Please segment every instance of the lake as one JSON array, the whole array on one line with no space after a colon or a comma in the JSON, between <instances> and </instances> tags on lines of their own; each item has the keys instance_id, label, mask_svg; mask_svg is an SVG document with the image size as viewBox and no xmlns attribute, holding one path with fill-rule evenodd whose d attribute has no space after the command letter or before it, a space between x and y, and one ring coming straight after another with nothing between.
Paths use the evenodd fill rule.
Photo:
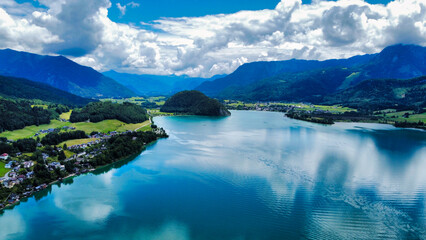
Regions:
<instances>
[{"instance_id":1,"label":"lake","mask_svg":"<svg viewBox=\"0 0 426 240\"><path fill-rule=\"evenodd\" d=\"M339 123L329 126L289 119L281 113L245 111L232 111L232 117L218 118L190 116L168 117L155 117L154 122L168 131L170 138L160 140L151 146L139 156L53 186L41 192L0 216L0 239L234 239L426 239L426 132L420 130L398 129L388 125L357 123Z\"/></svg>"}]
</instances>

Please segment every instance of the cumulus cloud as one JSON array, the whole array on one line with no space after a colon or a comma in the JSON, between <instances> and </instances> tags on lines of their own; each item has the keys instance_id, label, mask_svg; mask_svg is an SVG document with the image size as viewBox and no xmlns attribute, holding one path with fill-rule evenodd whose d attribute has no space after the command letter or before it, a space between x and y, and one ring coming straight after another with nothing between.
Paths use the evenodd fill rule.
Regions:
<instances>
[{"instance_id":1,"label":"cumulus cloud","mask_svg":"<svg viewBox=\"0 0 426 240\"><path fill-rule=\"evenodd\" d=\"M55 43L60 42L59 37L49 32L46 28L37 26L24 18L20 18L14 17L8 14L4 9L0 8L0 48L12 48L18 50L34 52L41 52L46 44L51 44Z\"/></svg>"},{"instance_id":2,"label":"cumulus cloud","mask_svg":"<svg viewBox=\"0 0 426 240\"><path fill-rule=\"evenodd\" d=\"M361 0L315 1L311 4L302 4L300 0L282 0L273 10L243 11L232 14L221 14L198 17L164 18L149 24L142 23L158 30L149 31L133 25L113 22L108 17L108 10L111 6L110 0L39 0L43 5L47 6L47 10L34 9L31 14L17 16L0 4L0 31L7 29L10 35L0 34L0 38L7 38L10 46L15 40L20 49L32 49L49 54L65 54L80 63L94 67L99 70L112 69L135 73L164 74L182 74L207 77L217 74L229 73L245 62L283 60L294 58L317 59L341 58L361 54L378 52L386 46L398 43L409 43L426 45L426 2L422 0L396 0L386 5L376 4L369 4ZM137 3L132 2L125 5L116 4L124 16L127 7L139 7ZM20 29L21 36L12 35L11 20L16 29ZM34 41L24 41L27 36L23 32L35 34ZM39 40L36 34L44 34L45 40ZM4 15L11 19L6 21Z\"/></svg>"}]
</instances>

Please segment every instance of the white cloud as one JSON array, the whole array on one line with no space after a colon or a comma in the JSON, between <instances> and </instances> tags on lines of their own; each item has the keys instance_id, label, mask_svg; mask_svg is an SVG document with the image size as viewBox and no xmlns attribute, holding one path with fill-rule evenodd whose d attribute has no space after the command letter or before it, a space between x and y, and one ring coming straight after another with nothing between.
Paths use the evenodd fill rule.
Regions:
<instances>
[{"instance_id":1,"label":"white cloud","mask_svg":"<svg viewBox=\"0 0 426 240\"><path fill-rule=\"evenodd\" d=\"M32 22L24 18L14 17L8 14L4 9L0 8L0 48L12 48L18 50L34 52L41 52L46 44L56 43L60 41L58 37L49 32L46 28L34 25Z\"/></svg>"},{"instance_id":2,"label":"white cloud","mask_svg":"<svg viewBox=\"0 0 426 240\"><path fill-rule=\"evenodd\" d=\"M127 6L125 5L123 6L119 3L116 4L116 5L119 10L121 14L121 15L125 15Z\"/></svg>"},{"instance_id":3,"label":"white cloud","mask_svg":"<svg viewBox=\"0 0 426 240\"><path fill-rule=\"evenodd\" d=\"M300 0L282 0L273 10L243 11L232 14L222 14L199 17L165 18L155 21L150 26L161 31L152 31L144 30L132 25L115 23L108 18L108 10L111 6L110 0L95 0L91 1L75 0L40 0L49 10L35 10L29 15L12 17L14 23L19 22L21 31L33 33L37 38L42 31L48 41L37 40L31 45L25 45L19 36L1 35L8 36L10 47L43 52L50 54L67 54L80 63L102 70L112 69L137 73L162 74L186 74L194 76L210 76L215 74L230 73L243 63L262 60L269 61L295 58L316 59L341 58L361 54L378 52L386 46L398 43L409 43L426 45L426 2L422 0L396 0L386 5L373 5L360 0L318 1L308 5L302 5ZM132 2L125 5L117 5L124 16L127 7L140 7L137 3ZM10 24L2 28L6 22L0 14L0 29L11 29ZM11 16L7 9L1 14ZM11 46L15 40L17 46Z\"/></svg>"},{"instance_id":4,"label":"white cloud","mask_svg":"<svg viewBox=\"0 0 426 240\"><path fill-rule=\"evenodd\" d=\"M128 6L132 8L135 8L140 6L140 4L135 2L131 2L124 5L119 4L121 3L117 3L116 5L120 12L123 17L126 13L127 9Z\"/></svg>"}]
</instances>

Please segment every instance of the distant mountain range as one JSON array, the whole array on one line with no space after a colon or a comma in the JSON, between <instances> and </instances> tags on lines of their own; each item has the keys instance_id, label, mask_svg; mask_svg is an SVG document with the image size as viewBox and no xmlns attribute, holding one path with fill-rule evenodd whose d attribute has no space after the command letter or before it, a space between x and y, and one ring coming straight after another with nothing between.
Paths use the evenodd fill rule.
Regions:
<instances>
[{"instance_id":1,"label":"distant mountain range","mask_svg":"<svg viewBox=\"0 0 426 240\"><path fill-rule=\"evenodd\" d=\"M224 90L228 88L237 88L242 87L263 79L268 78L284 73L295 73L333 67L349 67L361 64L366 63L372 59L375 55L364 55L362 56L357 56L347 59L338 59L322 61L312 60L299 60L295 59L284 61L260 62L254 62L245 64L241 66L234 72L222 78L220 78L210 82L206 82L197 87L196 89L205 93L211 96L217 96Z\"/></svg>"},{"instance_id":2,"label":"distant mountain range","mask_svg":"<svg viewBox=\"0 0 426 240\"><path fill-rule=\"evenodd\" d=\"M398 86L404 83L394 80L382 80L386 79L410 79L426 75L426 48L414 45L396 45L385 48L382 52L377 54L358 56L347 59L319 61L294 60L275 62L261 62L244 64L233 73L223 78L201 84L197 89L211 96L227 99L237 99L251 101L302 101L318 103L330 102L331 98L340 99L343 104L350 94L364 96L367 88L357 85L367 80L380 81L380 90L388 89L392 86ZM424 82L413 80L409 88L419 88L422 92ZM412 100L418 104L422 102L418 94L414 94L417 98ZM380 101L385 102L387 94L383 94ZM400 99L405 98L402 94Z\"/></svg>"},{"instance_id":3,"label":"distant mountain range","mask_svg":"<svg viewBox=\"0 0 426 240\"><path fill-rule=\"evenodd\" d=\"M18 99L26 99L30 100L37 99L53 103L76 106L82 106L92 101L91 99L83 98L67 92L52 87L46 84L31 81L26 79L10 77L0 76L0 96L7 98Z\"/></svg>"},{"instance_id":4,"label":"distant mountain range","mask_svg":"<svg viewBox=\"0 0 426 240\"><path fill-rule=\"evenodd\" d=\"M191 90L198 86L204 82L208 82L225 76L226 75L218 75L211 78L194 78L184 75L180 76L172 75L167 75L163 76L159 75L144 75L121 73L110 70L112 71L103 72L104 75L114 79L121 84L131 89L140 95L148 96L169 95L185 90Z\"/></svg>"},{"instance_id":5,"label":"distant mountain range","mask_svg":"<svg viewBox=\"0 0 426 240\"><path fill-rule=\"evenodd\" d=\"M129 97L137 94L110 78L105 76L89 67L82 66L62 56L44 56L25 52L21 52L8 49L0 50L0 75L16 77L21 78L25 78L32 81L44 83L67 92L80 96L89 98L112 97Z\"/></svg>"},{"instance_id":6,"label":"distant mountain range","mask_svg":"<svg viewBox=\"0 0 426 240\"><path fill-rule=\"evenodd\" d=\"M67 104L86 103L88 99L78 98L72 94L88 98L117 97L129 97L139 95L151 96L156 95L171 95L179 91L196 89L210 96L225 99L230 99L250 101L287 101L298 102L355 104L361 102L366 104L372 101L377 105L385 104L401 104L421 106L425 106L425 84L421 77L426 75L426 48L414 45L395 45L385 48L382 52L376 54L357 56L346 59L338 59L322 61L304 60L295 60L268 62L255 62L242 65L234 72L226 76L216 76L209 79L184 76L166 76L127 74L109 71L102 74L89 67L82 66L62 56L54 57L15 51L10 49L0 50L0 75L9 76L14 78L1 77L0 81L2 85L0 95L18 98L33 98ZM35 84L19 77L43 84Z\"/></svg>"}]
</instances>

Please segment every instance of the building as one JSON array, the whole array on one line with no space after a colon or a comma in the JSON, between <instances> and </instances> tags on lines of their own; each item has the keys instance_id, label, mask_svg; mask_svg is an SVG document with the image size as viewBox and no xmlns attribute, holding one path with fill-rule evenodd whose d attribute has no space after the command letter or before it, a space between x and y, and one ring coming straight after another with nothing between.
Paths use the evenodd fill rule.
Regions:
<instances>
[{"instance_id":1,"label":"building","mask_svg":"<svg viewBox=\"0 0 426 240\"><path fill-rule=\"evenodd\" d=\"M0 155L0 159L5 160L7 160L9 157L10 156L6 153L2 153L4 154Z\"/></svg>"}]
</instances>

